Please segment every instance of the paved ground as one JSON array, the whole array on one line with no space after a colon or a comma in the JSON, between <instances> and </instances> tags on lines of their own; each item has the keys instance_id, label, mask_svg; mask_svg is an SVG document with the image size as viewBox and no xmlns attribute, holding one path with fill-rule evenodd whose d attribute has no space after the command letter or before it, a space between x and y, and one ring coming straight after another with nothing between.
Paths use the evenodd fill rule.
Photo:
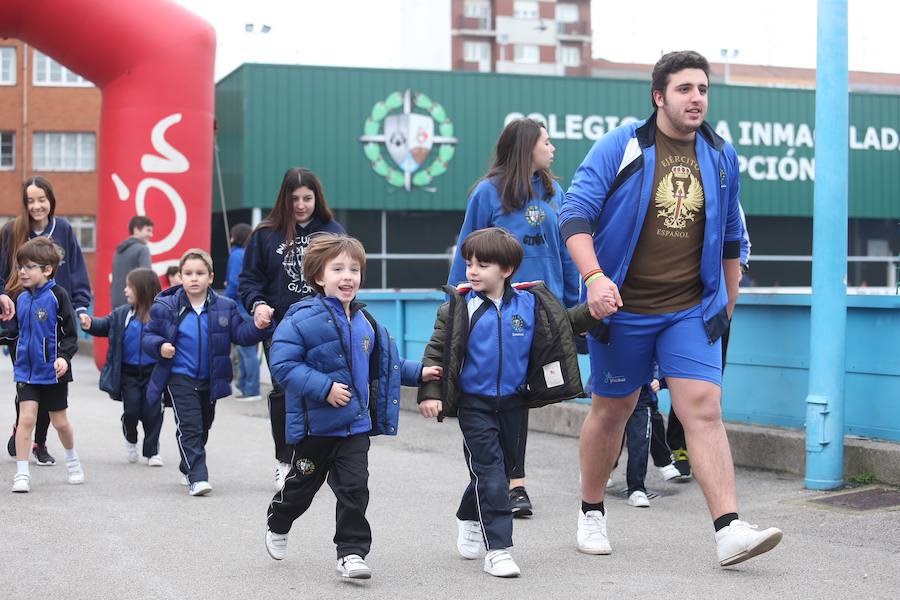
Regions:
<instances>
[{"instance_id":1,"label":"paved ground","mask_svg":"<svg viewBox=\"0 0 900 600\"><path fill-rule=\"evenodd\" d=\"M265 512L271 493L273 461L267 420L246 415L245 405L222 399L208 447L213 494L204 498L189 498L179 481L173 419L168 411L163 431L163 469L127 463L119 426L120 405L97 391L94 366L85 357L76 360L70 412L87 477L83 486L68 486L63 466L32 467L33 493L18 495L0 489L1 598L189 598L601 598L897 598L900 585L900 511L853 514L815 508L805 502L821 494L803 490L801 479L762 472L738 472L742 516L749 521L783 528L786 540L770 554L727 570L717 567L711 524L696 484L665 484L653 470L647 485L660 495L647 510L630 508L620 496L607 501L614 554L606 557L585 556L575 551L574 528L579 502L576 439L534 433L529 440L529 488L537 510L534 519L516 522L514 555L524 572L518 580L497 580L481 572L481 561L465 561L455 553L455 504L468 478L461 457L461 438L455 421L438 424L404 412L399 438L376 438L371 450L371 500L369 515L375 539L369 561L375 576L368 582L343 582L334 576L333 524L335 500L326 487L293 529L286 561L271 561L264 549ZM10 483L16 467L10 459L0 461L2 486ZM0 381L11 381L9 360L1 359ZM50 450L61 460L62 448L51 429ZM0 417L12 424L11 405ZM622 488L622 474L615 475L616 489Z\"/></svg>"}]
</instances>

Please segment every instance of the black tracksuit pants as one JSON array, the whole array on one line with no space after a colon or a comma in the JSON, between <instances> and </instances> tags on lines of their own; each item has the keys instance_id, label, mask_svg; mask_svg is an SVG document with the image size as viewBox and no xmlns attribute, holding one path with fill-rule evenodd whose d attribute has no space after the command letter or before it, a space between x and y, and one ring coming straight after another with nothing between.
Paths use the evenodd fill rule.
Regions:
<instances>
[{"instance_id":1,"label":"black tracksuit pants","mask_svg":"<svg viewBox=\"0 0 900 600\"><path fill-rule=\"evenodd\" d=\"M285 534L289 532L294 521L306 511L323 483L327 481L337 500L336 511L336 528L333 540L336 545L337 559L354 553L365 559L371 548L371 530L365 515L369 499L368 478L368 453L370 446L369 433L363 433L346 437L327 437L309 436L293 447L289 460L291 467L282 490L275 494L268 509L268 527L273 533Z\"/></svg>"},{"instance_id":2,"label":"black tracksuit pants","mask_svg":"<svg viewBox=\"0 0 900 600\"><path fill-rule=\"evenodd\" d=\"M457 513L457 519L481 522L485 548L490 550L512 547L512 514L509 502L509 480L518 467L518 461L525 455L523 450L528 411L521 397L487 398L462 395L457 416L464 440L464 455L470 475L470 481L462 497Z\"/></svg>"},{"instance_id":3,"label":"black tracksuit pants","mask_svg":"<svg viewBox=\"0 0 900 600\"><path fill-rule=\"evenodd\" d=\"M666 443L665 428L662 417L658 410L657 396L649 390L649 384L642 387L634 412L627 421L625 431L625 441L628 451L628 457L626 469L626 478L629 495L635 491L646 491L645 485L648 457L652 457L655 467L662 467L672 462L671 452Z\"/></svg>"},{"instance_id":4,"label":"black tracksuit pants","mask_svg":"<svg viewBox=\"0 0 900 600\"><path fill-rule=\"evenodd\" d=\"M35 443L42 446L46 444L49 427L51 422L48 410L39 406L38 410L36 423L33 435ZM16 343L8 345L11 362L15 365L16 351ZM19 406L17 396L14 400L16 415L16 420L13 427L18 423L19 413Z\"/></svg>"},{"instance_id":5,"label":"black tracksuit pants","mask_svg":"<svg viewBox=\"0 0 900 600\"><path fill-rule=\"evenodd\" d=\"M144 437L142 455L148 458L159 453L159 440L163 419L163 404L161 399L152 404L147 403L146 393L150 377L153 369L153 365L146 365L141 367L123 364L121 379L121 397L123 404L123 413L121 418L123 434L127 442L136 444L138 440L137 424L142 423Z\"/></svg>"},{"instance_id":6,"label":"black tracksuit pants","mask_svg":"<svg viewBox=\"0 0 900 600\"><path fill-rule=\"evenodd\" d=\"M205 446L215 415L215 402L211 401L209 381L193 378L178 374L171 374L167 388L171 397L176 423L176 435L181 459L179 467L180 471L187 476L190 483L209 480L206 462Z\"/></svg>"},{"instance_id":7,"label":"black tracksuit pants","mask_svg":"<svg viewBox=\"0 0 900 600\"><path fill-rule=\"evenodd\" d=\"M283 463L291 463L292 448L285 441L286 418L285 395L285 389L275 381L272 376L272 389L268 395L268 402L271 430L275 448L275 455L277 460ZM271 373L270 356L271 337L263 342L265 357Z\"/></svg>"}]
</instances>

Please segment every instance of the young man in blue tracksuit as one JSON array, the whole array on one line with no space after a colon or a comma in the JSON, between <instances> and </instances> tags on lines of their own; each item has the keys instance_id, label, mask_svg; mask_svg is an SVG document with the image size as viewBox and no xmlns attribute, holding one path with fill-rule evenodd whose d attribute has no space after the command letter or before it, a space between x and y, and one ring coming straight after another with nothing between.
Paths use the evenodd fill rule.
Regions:
<instances>
[{"instance_id":1,"label":"young man in blue tracksuit","mask_svg":"<svg viewBox=\"0 0 900 600\"><path fill-rule=\"evenodd\" d=\"M12 487L12 492L27 493L31 488L28 456L32 446L31 438L39 409L46 410L64 448L69 484L80 484L84 482L84 473L74 445L74 433L67 417L68 382L72 381L71 360L77 350L77 333L71 301L67 292L53 278L61 259L57 246L46 237L38 237L23 244L15 253L19 280L24 290L17 296L15 319L12 323L14 331L7 331L4 337L16 340L14 374L19 412L16 433L17 470Z\"/></svg>"},{"instance_id":2,"label":"young man in blue tracksuit","mask_svg":"<svg viewBox=\"0 0 900 600\"><path fill-rule=\"evenodd\" d=\"M561 211L560 229L586 286L588 303L595 316L611 312L605 341L589 340L592 374L592 406L581 433L582 505L578 520L577 542L580 552L605 555L612 552L606 532L605 484L628 417L632 414L640 387L649 380L652 361L655 356L687 435L694 471L704 492L713 521L720 566L736 564L776 547L783 533L774 527L762 531L738 518L734 472L729 445L721 417L721 336L727 327L738 291L741 227L737 152L706 123L709 62L694 51L665 54L654 67L650 92L655 113L644 121L623 126L598 139L576 172Z\"/></svg>"},{"instance_id":3,"label":"young man in blue tracksuit","mask_svg":"<svg viewBox=\"0 0 900 600\"><path fill-rule=\"evenodd\" d=\"M273 375L286 389L286 439L292 450L291 466L282 489L273 497L268 509L266 548L273 560L286 558L288 533L294 521L305 512L326 479L337 500L335 541L337 554L337 573L344 578L369 579L372 572L364 560L371 546L371 531L365 514L368 503L368 455L371 435L397 435L400 385L418 386L420 382L440 378L440 367L422 368L421 363L400 359L395 342L355 298L365 268L365 251L359 241L346 236L322 233L309 243L304 258L306 278L317 294L293 304L275 331L270 354Z\"/></svg>"},{"instance_id":4,"label":"young man in blue tracksuit","mask_svg":"<svg viewBox=\"0 0 900 600\"><path fill-rule=\"evenodd\" d=\"M181 457L180 470L192 496L203 496L211 491L206 463L205 443L214 418L216 400L231 394L232 368L230 353L231 344L250 345L258 343L270 333L270 328L259 321L244 321L235 302L216 294L209 288L213 280L213 263L208 253L199 249L190 249L180 258L181 285L172 287L159 294L151 309L150 320L142 340L142 349L159 360L152 372L147 391L147 403L156 403L164 394L170 398L176 420L178 446Z\"/></svg>"}]
</instances>

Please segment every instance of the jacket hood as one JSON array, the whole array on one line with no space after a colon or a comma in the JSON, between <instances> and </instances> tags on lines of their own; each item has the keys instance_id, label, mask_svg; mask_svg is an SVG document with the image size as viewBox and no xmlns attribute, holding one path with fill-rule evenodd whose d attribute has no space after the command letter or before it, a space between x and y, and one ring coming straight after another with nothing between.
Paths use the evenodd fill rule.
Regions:
<instances>
[{"instance_id":1,"label":"jacket hood","mask_svg":"<svg viewBox=\"0 0 900 600\"><path fill-rule=\"evenodd\" d=\"M118 254L122 254L130 248L137 244L144 244L144 242L133 237L129 237L118 245L115 252Z\"/></svg>"}]
</instances>

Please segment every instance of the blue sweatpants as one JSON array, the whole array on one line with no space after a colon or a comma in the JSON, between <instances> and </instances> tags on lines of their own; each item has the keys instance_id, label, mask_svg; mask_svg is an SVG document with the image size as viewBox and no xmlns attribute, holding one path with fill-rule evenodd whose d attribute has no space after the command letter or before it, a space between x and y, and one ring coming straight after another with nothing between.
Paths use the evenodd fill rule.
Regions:
<instances>
[{"instance_id":1,"label":"blue sweatpants","mask_svg":"<svg viewBox=\"0 0 900 600\"><path fill-rule=\"evenodd\" d=\"M178 374L172 374L166 387L171 396L176 422L176 435L181 459L179 467L180 471L187 476L190 482L208 481L205 446L215 414L215 402L211 401L209 381L196 379Z\"/></svg>"}]
</instances>

